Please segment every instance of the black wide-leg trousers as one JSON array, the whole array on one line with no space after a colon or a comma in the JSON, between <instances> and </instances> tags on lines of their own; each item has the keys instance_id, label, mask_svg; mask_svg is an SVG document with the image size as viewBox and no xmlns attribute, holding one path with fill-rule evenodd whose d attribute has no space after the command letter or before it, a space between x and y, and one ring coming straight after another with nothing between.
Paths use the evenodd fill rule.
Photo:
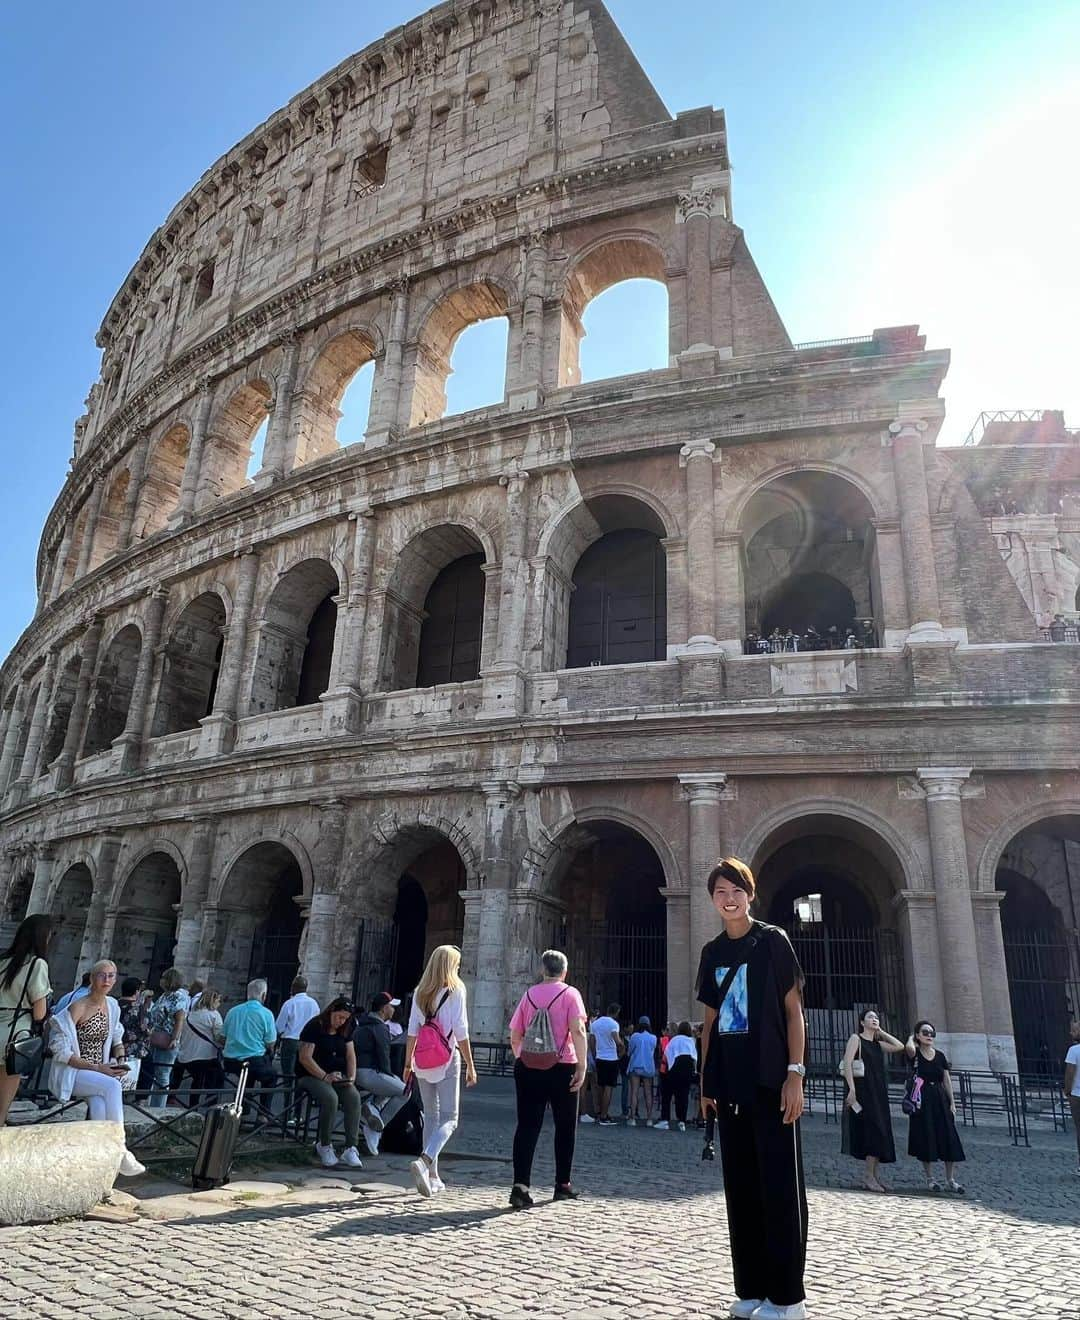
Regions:
<instances>
[{"instance_id":1,"label":"black wide-leg trousers","mask_svg":"<svg viewBox=\"0 0 1080 1320\"><path fill-rule=\"evenodd\" d=\"M765 1298L778 1305L790 1305L805 1299L804 1276L807 1237L807 1210L799 1123L783 1125L779 1091L761 1089L752 1105L718 1105L717 1136L720 1145L736 1296L742 1299Z\"/></svg>"}]
</instances>

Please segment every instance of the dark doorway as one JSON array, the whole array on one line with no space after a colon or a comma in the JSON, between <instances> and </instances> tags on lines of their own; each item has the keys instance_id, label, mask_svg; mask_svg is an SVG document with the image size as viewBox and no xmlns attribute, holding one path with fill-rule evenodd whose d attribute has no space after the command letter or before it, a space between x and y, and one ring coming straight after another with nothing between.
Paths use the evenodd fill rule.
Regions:
<instances>
[{"instance_id":1,"label":"dark doorway","mask_svg":"<svg viewBox=\"0 0 1080 1320\"><path fill-rule=\"evenodd\" d=\"M472 681L479 676L485 593L484 554L480 552L456 559L439 572L427 594L424 604L425 617L420 632L416 685L421 688L443 683Z\"/></svg>"},{"instance_id":2,"label":"dark doorway","mask_svg":"<svg viewBox=\"0 0 1080 1320\"><path fill-rule=\"evenodd\" d=\"M659 537L646 530L628 529L607 532L583 552L573 573L574 589L570 604L567 668L647 662L666 659L666 557Z\"/></svg>"},{"instance_id":3,"label":"dark doorway","mask_svg":"<svg viewBox=\"0 0 1080 1320\"><path fill-rule=\"evenodd\" d=\"M313 705L329 687L338 609L334 594L329 594L318 605L312 615L307 632L307 639L300 671L295 706Z\"/></svg>"},{"instance_id":4,"label":"dark doorway","mask_svg":"<svg viewBox=\"0 0 1080 1320\"><path fill-rule=\"evenodd\" d=\"M802 633L811 625L825 638L833 627L844 637L848 628L855 628L856 604L851 592L837 579L822 573L804 573L791 578L770 599L762 616L761 633L767 637L776 628Z\"/></svg>"},{"instance_id":5,"label":"dark doorway","mask_svg":"<svg viewBox=\"0 0 1080 1320\"><path fill-rule=\"evenodd\" d=\"M300 877L298 867L295 876L284 873L279 879L266 917L254 932L248 980L262 976L268 983L266 1004L275 1014L289 994L291 983L299 970L299 949L302 932L302 917L294 896L298 891L296 884Z\"/></svg>"},{"instance_id":6,"label":"dark doorway","mask_svg":"<svg viewBox=\"0 0 1080 1320\"><path fill-rule=\"evenodd\" d=\"M397 901L394 914L394 923L397 934L392 989L396 998L413 993L424 967L428 910L428 902L422 886L411 874L405 874L399 882Z\"/></svg>"}]
</instances>

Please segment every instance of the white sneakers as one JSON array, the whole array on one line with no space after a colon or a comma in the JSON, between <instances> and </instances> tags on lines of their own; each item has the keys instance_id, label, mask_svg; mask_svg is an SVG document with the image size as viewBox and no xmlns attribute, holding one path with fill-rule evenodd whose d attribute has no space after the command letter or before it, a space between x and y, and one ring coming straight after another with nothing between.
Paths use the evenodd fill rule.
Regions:
<instances>
[{"instance_id":1,"label":"white sneakers","mask_svg":"<svg viewBox=\"0 0 1080 1320\"><path fill-rule=\"evenodd\" d=\"M662 1120L654 1124L655 1130L669 1130L670 1126L669 1122L665 1120Z\"/></svg>"},{"instance_id":2,"label":"white sneakers","mask_svg":"<svg viewBox=\"0 0 1080 1320\"><path fill-rule=\"evenodd\" d=\"M135 1177L146 1172L145 1166L136 1159L130 1152L125 1149L119 1167L119 1175L127 1177Z\"/></svg>"},{"instance_id":3,"label":"white sneakers","mask_svg":"<svg viewBox=\"0 0 1080 1320\"><path fill-rule=\"evenodd\" d=\"M680 1121L677 1123L677 1127L680 1132L686 1132L686 1124L684 1121Z\"/></svg>"},{"instance_id":4,"label":"white sneakers","mask_svg":"<svg viewBox=\"0 0 1080 1320\"><path fill-rule=\"evenodd\" d=\"M579 1122L583 1124L592 1124L596 1122L593 1116L586 1114L582 1114L579 1119Z\"/></svg>"},{"instance_id":5,"label":"white sneakers","mask_svg":"<svg viewBox=\"0 0 1080 1320\"><path fill-rule=\"evenodd\" d=\"M370 1156L375 1156L379 1153L380 1133L364 1122L361 1126L361 1136L365 1147Z\"/></svg>"},{"instance_id":6,"label":"white sneakers","mask_svg":"<svg viewBox=\"0 0 1080 1320\"><path fill-rule=\"evenodd\" d=\"M335 1151L332 1145L325 1145L316 1144L315 1149L318 1156L323 1166L329 1168L337 1166L339 1162Z\"/></svg>"},{"instance_id":7,"label":"white sneakers","mask_svg":"<svg viewBox=\"0 0 1080 1320\"><path fill-rule=\"evenodd\" d=\"M767 1300L751 1313L752 1320L806 1320L807 1314L805 1303L801 1301L796 1303L786 1305L777 1305Z\"/></svg>"},{"instance_id":8,"label":"white sneakers","mask_svg":"<svg viewBox=\"0 0 1080 1320\"><path fill-rule=\"evenodd\" d=\"M431 1187L434 1194L437 1194L445 1191L446 1189L445 1185L439 1176L434 1174L430 1176Z\"/></svg>"},{"instance_id":9,"label":"white sneakers","mask_svg":"<svg viewBox=\"0 0 1080 1320\"><path fill-rule=\"evenodd\" d=\"M433 1189L429 1165L420 1157L410 1163L409 1167L417 1192L425 1198L430 1198L433 1193Z\"/></svg>"},{"instance_id":10,"label":"white sneakers","mask_svg":"<svg viewBox=\"0 0 1080 1320\"><path fill-rule=\"evenodd\" d=\"M731 1305L728 1315L736 1320L751 1320L759 1308L764 1305L764 1299L738 1299Z\"/></svg>"},{"instance_id":11,"label":"white sneakers","mask_svg":"<svg viewBox=\"0 0 1080 1320\"><path fill-rule=\"evenodd\" d=\"M363 1166L359 1153L356 1147L348 1147L343 1152L340 1161L344 1165L355 1168L362 1168Z\"/></svg>"}]
</instances>

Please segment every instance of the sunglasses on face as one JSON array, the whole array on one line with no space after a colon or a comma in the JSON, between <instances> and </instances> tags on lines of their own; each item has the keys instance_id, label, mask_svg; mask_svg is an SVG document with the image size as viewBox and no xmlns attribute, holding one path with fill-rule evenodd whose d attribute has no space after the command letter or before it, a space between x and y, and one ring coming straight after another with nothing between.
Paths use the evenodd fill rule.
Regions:
<instances>
[{"instance_id":1,"label":"sunglasses on face","mask_svg":"<svg viewBox=\"0 0 1080 1320\"><path fill-rule=\"evenodd\" d=\"M923 1028L919 1034L932 1038L936 1038L936 1033L933 1029Z\"/></svg>"}]
</instances>

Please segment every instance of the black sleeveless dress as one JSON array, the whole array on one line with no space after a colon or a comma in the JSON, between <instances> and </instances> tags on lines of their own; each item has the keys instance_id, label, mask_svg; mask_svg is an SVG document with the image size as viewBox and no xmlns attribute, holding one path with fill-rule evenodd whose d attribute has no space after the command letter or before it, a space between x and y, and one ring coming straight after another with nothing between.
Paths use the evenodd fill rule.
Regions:
<instances>
[{"instance_id":1,"label":"black sleeveless dress","mask_svg":"<svg viewBox=\"0 0 1080 1320\"><path fill-rule=\"evenodd\" d=\"M919 1050L913 1063L916 1072L923 1080L921 1109L909 1118L908 1154L924 1162L961 1162L965 1160L964 1152L943 1084L944 1073L950 1069L947 1057L936 1049L933 1058L928 1061Z\"/></svg>"},{"instance_id":2,"label":"black sleeveless dress","mask_svg":"<svg viewBox=\"0 0 1080 1320\"><path fill-rule=\"evenodd\" d=\"M884 1163L895 1163L896 1156L889 1105L884 1051L877 1042L861 1038L861 1055L865 1068L864 1078L854 1078L856 1097L862 1111L857 1114L849 1107L845 1109L842 1137L842 1152L858 1160L874 1157Z\"/></svg>"}]
</instances>

